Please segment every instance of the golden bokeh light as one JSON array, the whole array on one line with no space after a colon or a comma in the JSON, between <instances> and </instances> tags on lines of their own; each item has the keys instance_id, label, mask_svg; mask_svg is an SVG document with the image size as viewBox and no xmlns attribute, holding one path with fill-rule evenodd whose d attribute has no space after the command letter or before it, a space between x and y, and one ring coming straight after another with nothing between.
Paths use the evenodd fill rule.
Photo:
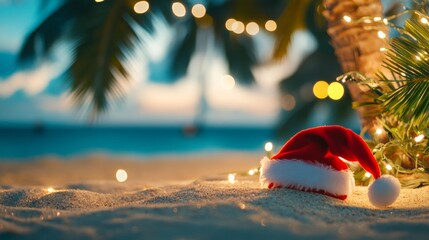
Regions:
<instances>
[{"instance_id":1,"label":"golden bokeh light","mask_svg":"<svg viewBox=\"0 0 429 240\"><path fill-rule=\"evenodd\" d=\"M206 13L206 7L205 9L204 5L200 4L196 4L192 7L191 11L192 15L197 18L203 18Z\"/></svg>"},{"instance_id":2,"label":"golden bokeh light","mask_svg":"<svg viewBox=\"0 0 429 240\"><path fill-rule=\"evenodd\" d=\"M141 1L137 2L134 6L134 10L136 13L141 14L146 13L149 9L149 3L146 1Z\"/></svg>"},{"instance_id":3,"label":"golden bokeh light","mask_svg":"<svg viewBox=\"0 0 429 240\"><path fill-rule=\"evenodd\" d=\"M342 98L344 94L344 88L342 84L338 82L332 82L328 87L328 95L331 99L336 100L338 100Z\"/></svg>"},{"instance_id":4,"label":"golden bokeh light","mask_svg":"<svg viewBox=\"0 0 429 240\"><path fill-rule=\"evenodd\" d=\"M178 2L174 2L172 5L172 10L175 16L176 15L178 17L184 17L186 14L186 9L184 5L182 3Z\"/></svg>"},{"instance_id":5,"label":"golden bokeh light","mask_svg":"<svg viewBox=\"0 0 429 240\"><path fill-rule=\"evenodd\" d=\"M324 98L328 97L328 90L329 84L325 81L319 81L315 83L313 87L313 93L316 98L321 99L326 99Z\"/></svg>"},{"instance_id":6,"label":"golden bokeh light","mask_svg":"<svg viewBox=\"0 0 429 240\"><path fill-rule=\"evenodd\" d=\"M270 20L266 21L265 25L265 29L268 31L272 32L276 30L277 28L277 23L273 20Z\"/></svg>"},{"instance_id":7,"label":"golden bokeh light","mask_svg":"<svg viewBox=\"0 0 429 240\"><path fill-rule=\"evenodd\" d=\"M127 180L128 176L126 171L122 169L118 169L116 173L116 178L118 182L125 182Z\"/></svg>"},{"instance_id":8,"label":"golden bokeh light","mask_svg":"<svg viewBox=\"0 0 429 240\"><path fill-rule=\"evenodd\" d=\"M232 25L231 27L233 32L237 34L240 34L244 32L245 30L245 26L243 22L239 21L235 21Z\"/></svg>"},{"instance_id":9,"label":"golden bokeh light","mask_svg":"<svg viewBox=\"0 0 429 240\"><path fill-rule=\"evenodd\" d=\"M231 18L230 18L225 22L225 26L227 30L232 31L233 31L232 27L233 23L237 22L236 21L235 19Z\"/></svg>"},{"instance_id":10,"label":"golden bokeh light","mask_svg":"<svg viewBox=\"0 0 429 240\"><path fill-rule=\"evenodd\" d=\"M259 27L257 23L253 22L249 22L246 26L246 32L250 35L256 35L259 31Z\"/></svg>"}]
</instances>

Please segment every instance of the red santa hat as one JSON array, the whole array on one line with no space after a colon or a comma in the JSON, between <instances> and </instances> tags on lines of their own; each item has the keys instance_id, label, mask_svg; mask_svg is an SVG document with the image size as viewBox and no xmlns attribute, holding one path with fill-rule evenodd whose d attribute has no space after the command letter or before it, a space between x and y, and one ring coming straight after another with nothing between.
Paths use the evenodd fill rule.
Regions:
<instances>
[{"instance_id":1,"label":"red santa hat","mask_svg":"<svg viewBox=\"0 0 429 240\"><path fill-rule=\"evenodd\" d=\"M265 158L261 161L261 165L260 181L262 186L268 188L275 188L282 187L311 192L319 193L344 200L351 194L355 185L353 175L345 161L358 162L367 172L371 173L375 180L369 187L368 194L369 199L372 204L378 207L388 206L394 202L399 195L400 189L400 185L399 180L390 175L385 175L381 176L380 169L370 149L360 136L349 129L339 126L322 126L301 131L291 138L281 149L277 154L270 159Z\"/></svg>"}]
</instances>

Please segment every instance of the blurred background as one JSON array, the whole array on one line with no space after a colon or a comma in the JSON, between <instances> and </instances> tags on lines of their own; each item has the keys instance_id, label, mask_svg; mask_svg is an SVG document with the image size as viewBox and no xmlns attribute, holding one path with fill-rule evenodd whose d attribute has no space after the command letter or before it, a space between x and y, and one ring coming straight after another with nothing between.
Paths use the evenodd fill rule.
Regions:
<instances>
[{"instance_id":1,"label":"blurred background","mask_svg":"<svg viewBox=\"0 0 429 240\"><path fill-rule=\"evenodd\" d=\"M334 81L342 73L326 33L326 24L321 14L323 8L321 1L237 0L178 1L96 0L0 0L0 159L17 159L22 160L49 155L68 157L97 152L143 156L182 153L206 153L240 151L263 153L266 142L273 142L275 150L299 130L318 125L339 124L359 131L359 118L352 108L349 95L342 85Z\"/></svg>"}]
</instances>

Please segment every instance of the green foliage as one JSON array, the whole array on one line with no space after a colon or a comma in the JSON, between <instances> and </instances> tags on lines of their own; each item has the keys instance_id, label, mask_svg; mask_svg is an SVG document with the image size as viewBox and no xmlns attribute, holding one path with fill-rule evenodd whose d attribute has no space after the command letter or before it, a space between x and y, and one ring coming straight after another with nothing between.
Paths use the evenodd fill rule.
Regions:
<instances>
[{"instance_id":1,"label":"green foliage","mask_svg":"<svg viewBox=\"0 0 429 240\"><path fill-rule=\"evenodd\" d=\"M391 40L383 66L390 71L393 79L389 79L385 74L379 73L376 79L370 79L357 72L351 72L337 78L342 81L354 81L368 88L373 101L352 103L354 107L360 107L370 105L378 106L368 115L378 116L380 128L385 131L380 134L374 134L371 140L367 141L380 164L382 171L387 171L385 166L391 165L395 174L420 174L419 177L402 181L403 186L414 187L428 185L429 181L427 175L420 175L424 173L429 173L429 62L429 25L421 21L421 17L428 17L425 13L414 11L412 17L405 22L404 28L399 29L401 35ZM382 136L387 132L387 140Z\"/></svg>"},{"instance_id":2,"label":"green foliage","mask_svg":"<svg viewBox=\"0 0 429 240\"><path fill-rule=\"evenodd\" d=\"M69 43L70 49L73 53L73 60L70 66L65 72L68 78L72 94L76 102L83 106L88 102L93 112L92 117L96 117L98 113L106 110L111 99L117 98L122 95L122 86L127 82L129 70L125 63L130 56L138 37L135 27L136 23L149 32L153 31L152 19L151 15L139 15L134 13L133 7L137 0L115 1L105 1L101 3L84 0L65 0L30 33L25 40L20 52L20 62L33 62L38 59L48 57L55 45L59 42L64 40ZM167 5L155 0L151 7L154 12L164 12Z\"/></svg>"},{"instance_id":3,"label":"green foliage","mask_svg":"<svg viewBox=\"0 0 429 240\"><path fill-rule=\"evenodd\" d=\"M382 103L384 111L396 116L402 121L409 123L415 126L425 127L429 126L429 41L429 25L422 23L418 18L412 18L406 22L401 36L392 40L390 46L390 51L387 52L387 58L385 62L385 67L392 71L397 76L402 76L405 81L403 85L396 89L383 95L380 99Z\"/></svg>"}]
</instances>

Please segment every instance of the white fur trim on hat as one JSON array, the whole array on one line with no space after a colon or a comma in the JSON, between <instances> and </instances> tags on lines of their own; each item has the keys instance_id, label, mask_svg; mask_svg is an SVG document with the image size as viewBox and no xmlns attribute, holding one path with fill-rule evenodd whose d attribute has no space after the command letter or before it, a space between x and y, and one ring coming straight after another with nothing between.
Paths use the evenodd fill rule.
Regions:
<instances>
[{"instance_id":1,"label":"white fur trim on hat","mask_svg":"<svg viewBox=\"0 0 429 240\"><path fill-rule=\"evenodd\" d=\"M285 187L288 186L292 186L296 189L301 190L323 190L332 194L350 196L354 188L355 184L353 174L351 171L347 170L339 171L319 163L311 163L301 160L272 160L266 157L264 157L261 161L260 182L262 187L267 188L270 183L278 184Z\"/></svg>"}]
</instances>

